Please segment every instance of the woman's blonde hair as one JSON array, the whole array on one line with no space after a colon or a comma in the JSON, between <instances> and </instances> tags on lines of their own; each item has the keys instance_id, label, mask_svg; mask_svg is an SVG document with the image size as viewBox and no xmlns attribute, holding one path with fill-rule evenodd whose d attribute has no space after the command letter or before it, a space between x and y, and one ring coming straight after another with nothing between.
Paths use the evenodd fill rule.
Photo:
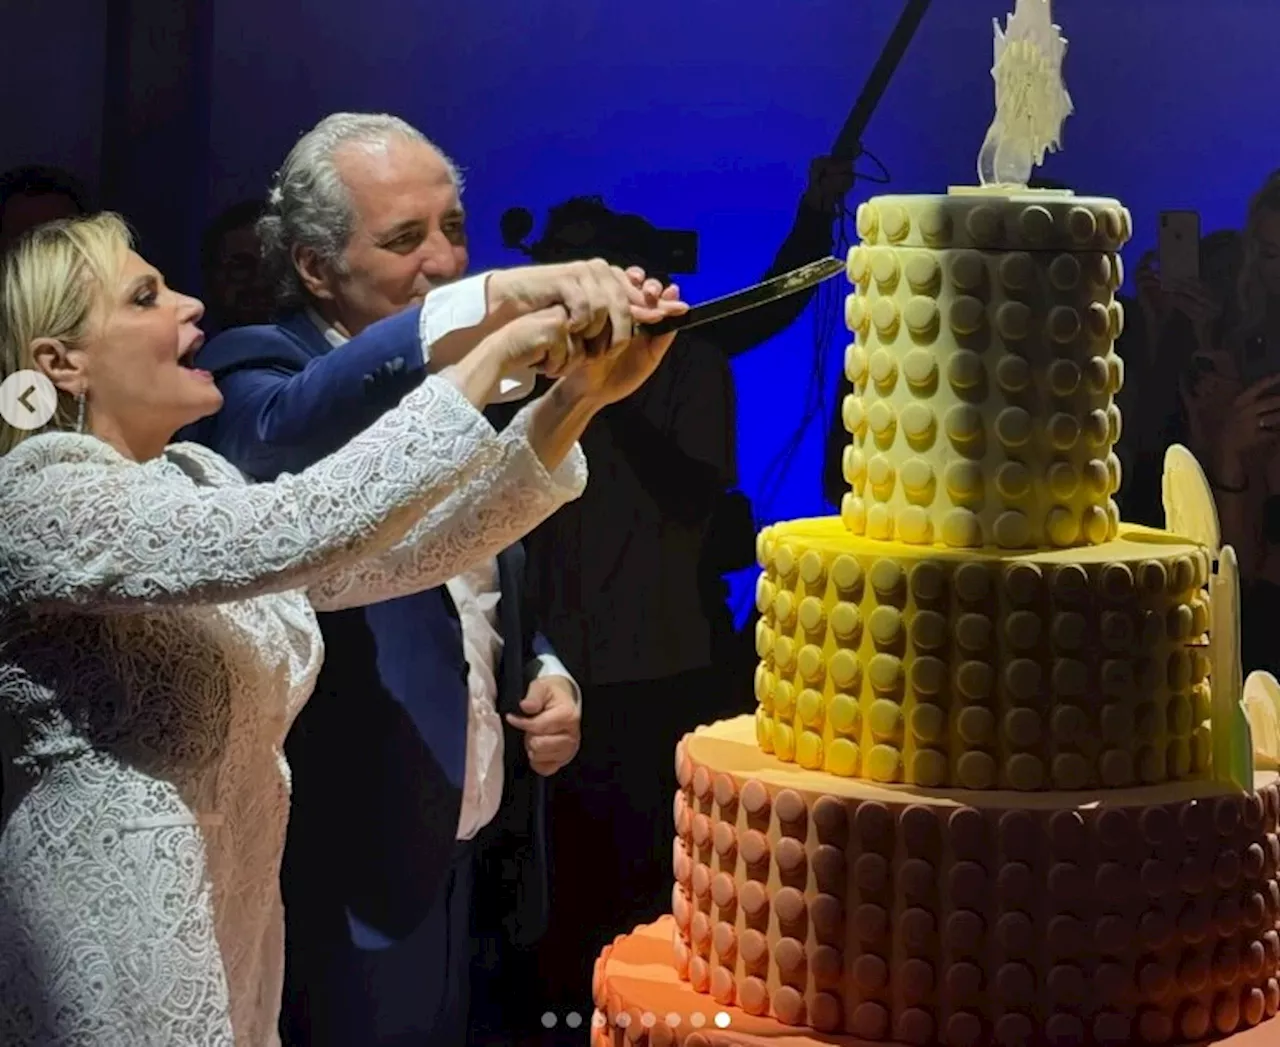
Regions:
<instances>
[{"instance_id":1,"label":"woman's blonde hair","mask_svg":"<svg viewBox=\"0 0 1280 1047\"><path fill-rule=\"evenodd\" d=\"M0 275L0 382L17 371L37 369L32 346L38 338L56 338L72 349L84 345L96 305L115 283L134 240L132 234L120 215L104 213L95 216L56 221L32 230L7 252ZM44 431L74 429L79 409L75 397L59 390L55 415L42 430L21 430L0 419L0 455L7 453L28 437Z\"/></svg>"}]
</instances>

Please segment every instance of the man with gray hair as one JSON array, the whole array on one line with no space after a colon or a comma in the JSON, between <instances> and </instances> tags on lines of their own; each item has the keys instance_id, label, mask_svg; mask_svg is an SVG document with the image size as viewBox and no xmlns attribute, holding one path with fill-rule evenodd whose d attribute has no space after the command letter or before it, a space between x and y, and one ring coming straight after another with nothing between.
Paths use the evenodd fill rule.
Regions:
<instances>
[{"instance_id":1,"label":"man with gray hair","mask_svg":"<svg viewBox=\"0 0 1280 1047\"><path fill-rule=\"evenodd\" d=\"M283 1034L290 1044L462 1046L466 1038L472 911L482 909L522 944L536 940L545 924L548 892L544 834L544 781L577 753L580 712L579 689L522 611L523 550L516 546L485 565L458 564L459 576L436 590L320 618L328 650L324 670L287 743L294 797L282 875L288 935ZM305 468L368 426L434 368L455 361L482 332L522 314L560 303L584 339L632 340L634 322L680 310L677 293L601 262L515 269L464 279L468 258L458 170L438 148L402 120L382 115L336 114L300 139L277 174L259 232L284 316L279 324L231 330L208 343L197 362L218 380L226 405L197 436L261 481ZM594 401L577 394L570 374L547 394L574 440L585 426ZM637 338L624 352L644 361L632 378L651 372L665 344ZM528 395L533 375L504 391L507 399Z\"/></svg>"}]
</instances>

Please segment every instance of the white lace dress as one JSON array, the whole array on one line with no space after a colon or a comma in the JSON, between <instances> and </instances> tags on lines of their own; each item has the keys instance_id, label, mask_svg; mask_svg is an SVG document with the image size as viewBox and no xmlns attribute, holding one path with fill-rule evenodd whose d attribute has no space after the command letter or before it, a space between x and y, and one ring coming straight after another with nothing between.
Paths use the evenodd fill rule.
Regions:
<instances>
[{"instance_id":1,"label":"white lace dress","mask_svg":"<svg viewBox=\"0 0 1280 1047\"><path fill-rule=\"evenodd\" d=\"M312 689L323 651L313 610L357 606L437 585L513 542L583 488L586 466L578 449L550 476L527 444L527 408L501 436L449 385L431 378L372 427L330 458L273 484L249 485L222 458L200 446L175 444L159 459L136 465L93 437L51 433L30 439L0 461L0 732L5 790L0 827L0 1044L177 1047L274 1045L282 982L283 936L278 874L288 810L288 770L281 752L287 728Z\"/></svg>"}]
</instances>

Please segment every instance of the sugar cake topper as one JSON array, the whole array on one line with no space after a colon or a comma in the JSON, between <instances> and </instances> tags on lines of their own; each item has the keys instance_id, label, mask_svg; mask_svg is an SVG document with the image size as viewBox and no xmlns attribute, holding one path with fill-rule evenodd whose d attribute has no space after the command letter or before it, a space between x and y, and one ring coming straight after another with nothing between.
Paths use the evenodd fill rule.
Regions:
<instances>
[{"instance_id":1,"label":"sugar cake topper","mask_svg":"<svg viewBox=\"0 0 1280 1047\"><path fill-rule=\"evenodd\" d=\"M1184 445L1174 444L1166 450L1162 482L1162 497L1166 521L1166 529L1176 535L1193 540L1207 548L1212 556L1217 557L1221 543L1221 530L1212 490L1200 463Z\"/></svg>"},{"instance_id":2,"label":"sugar cake topper","mask_svg":"<svg viewBox=\"0 0 1280 1047\"><path fill-rule=\"evenodd\" d=\"M1280 684L1272 674L1264 671L1253 671L1246 679L1244 685L1244 703L1252 734L1255 765L1260 770L1280 770Z\"/></svg>"},{"instance_id":3,"label":"sugar cake topper","mask_svg":"<svg viewBox=\"0 0 1280 1047\"><path fill-rule=\"evenodd\" d=\"M1212 687L1210 724L1213 778L1220 784L1245 792L1252 792L1254 787L1255 749L1250 718L1246 708L1240 644L1239 617L1239 567L1234 549L1228 545L1221 548L1217 573L1210 579L1209 675Z\"/></svg>"},{"instance_id":4,"label":"sugar cake topper","mask_svg":"<svg viewBox=\"0 0 1280 1047\"><path fill-rule=\"evenodd\" d=\"M995 19L995 45L992 75L995 82L996 112L979 157L979 178L983 186L1028 184L1034 167L1043 164L1046 153L1060 147L1063 123L1075 111L1062 76L1067 42L1052 20L1050 0L1017 0L1015 12L1009 16L1004 30Z\"/></svg>"}]
</instances>

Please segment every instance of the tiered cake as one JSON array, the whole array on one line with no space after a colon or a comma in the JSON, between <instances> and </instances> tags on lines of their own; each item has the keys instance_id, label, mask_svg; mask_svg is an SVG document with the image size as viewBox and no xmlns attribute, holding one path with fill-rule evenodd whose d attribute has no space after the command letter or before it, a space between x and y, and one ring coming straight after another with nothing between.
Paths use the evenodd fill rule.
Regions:
<instances>
[{"instance_id":1,"label":"tiered cake","mask_svg":"<svg viewBox=\"0 0 1280 1047\"><path fill-rule=\"evenodd\" d=\"M1232 1037L1231 1043L1280 1043L1280 1026L1260 1027L1280 1009L1280 789L1269 771L1240 788L1215 765L1215 622L1234 632L1235 618L1210 604L1218 551L1192 538L1123 524L1117 513L1120 361L1112 350L1122 325L1119 251L1131 229L1119 202L1021 190L957 190L943 197L881 197L859 210L860 243L849 255L849 325L846 477L850 486L840 517L778 524L760 534L757 714L699 729L678 748L673 917L617 941L597 963L595 1044L903 1044L925 1047L1115 1047Z\"/></svg>"}]
</instances>

